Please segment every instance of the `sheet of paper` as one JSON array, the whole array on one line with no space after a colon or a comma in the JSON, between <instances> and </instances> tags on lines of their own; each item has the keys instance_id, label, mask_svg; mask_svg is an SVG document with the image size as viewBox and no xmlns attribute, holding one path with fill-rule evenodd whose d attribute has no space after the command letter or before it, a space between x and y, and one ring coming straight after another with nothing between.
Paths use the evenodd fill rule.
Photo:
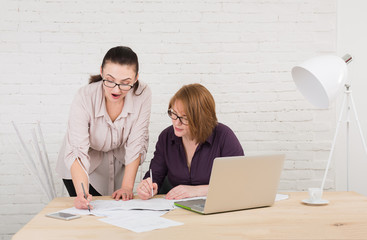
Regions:
<instances>
[{"instance_id":1,"label":"sheet of paper","mask_svg":"<svg viewBox=\"0 0 367 240\"><path fill-rule=\"evenodd\" d=\"M183 223L156 216L158 214L154 211L140 211L128 210L130 211L125 211L124 215L117 216L104 218L98 220L118 227L127 229L138 233L143 232L175 226L183 225Z\"/></svg>"},{"instance_id":2,"label":"sheet of paper","mask_svg":"<svg viewBox=\"0 0 367 240\"><path fill-rule=\"evenodd\" d=\"M97 219L103 222L119 227L127 229L136 232L144 232L167 227L182 225L184 223L177 222L160 217L173 208L173 201L162 199L152 199L142 202L142 200L134 199L135 200L125 201L121 204L122 201L108 200L100 200L92 201L93 209L91 209L91 213L87 210L76 209L75 207L62 210L62 212L73 213L73 214L84 215L92 214L98 216L104 216L107 218ZM165 209L167 208L172 208L168 210L155 210L158 209ZM130 210L134 208L142 209L144 210ZM148 210L144 208L150 208L154 210Z\"/></svg>"},{"instance_id":3,"label":"sheet of paper","mask_svg":"<svg viewBox=\"0 0 367 240\"><path fill-rule=\"evenodd\" d=\"M165 198L154 198L147 200L135 199L128 201L120 201L123 203L120 209L129 210L139 209L150 210L170 210L174 209L174 205L172 201L164 199Z\"/></svg>"},{"instance_id":4,"label":"sheet of paper","mask_svg":"<svg viewBox=\"0 0 367 240\"><path fill-rule=\"evenodd\" d=\"M289 196L285 194L276 194L275 202L276 201L284 200L289 198Z\"/></svg>"},{"instance_id":5,"label":"sheet of paper","mask_svg":"<svg viewBox=\"0 0 367 240\"><path fill-rule=\"evenodd\" d=\"M162 216L168 212L170 211L163 210L165 211L147 210L113 210L111 211L104 211L104 216L112 218L123 218L127 216L129 217L133 216L146 217L158 217Z\"/></svg>"},{"instance_id":6,"label":"sheet of paper","mask_svg":"<svg viewBox=\"0 0 367 240\"><path fill-rule=\"evenodd\" d=\"M119 201L113 200L95 200L90 203L93 207L90 212L86 210L77 209L74 207L62 210L61 212L76 214L81 215L86 215L91 214L99 216L108 216L110 211L117 210L154 210L158 211L167 210L171 210L175 208L173 200L167 200L163 198L154 198L149 200L133 199L128 201L124 201L120 200Z\"/></svg>"}]
</instances>

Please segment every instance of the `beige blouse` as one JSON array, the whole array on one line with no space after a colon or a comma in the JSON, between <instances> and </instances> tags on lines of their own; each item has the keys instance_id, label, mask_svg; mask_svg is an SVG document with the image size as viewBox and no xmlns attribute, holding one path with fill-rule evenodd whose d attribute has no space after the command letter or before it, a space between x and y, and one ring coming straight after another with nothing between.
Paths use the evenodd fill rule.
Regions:
<instances>
[{"instance_id":1,"label":"beige blouse","mask_svg":"<svg viewBox=\"0 0 367 240\"><path fill-rule=\"evenodd\" d=\"M90 184L102 195L110 195L116 190L120 188L124 172L124 166L135 160L141 155L141 164L145 159L148 146L149 134L148 130L151 110L151 89L144 83L139 80L139 86L135 95L131 89L126 96L123 108L121 113L113 123L107 113L102 81L86 85L80 89L72 102L68 124L67 132L62 146L59 153L56 169L63 179L71 179L70 169L75 159L80 158L89 175Z\"/></svg>"}]
</instances>

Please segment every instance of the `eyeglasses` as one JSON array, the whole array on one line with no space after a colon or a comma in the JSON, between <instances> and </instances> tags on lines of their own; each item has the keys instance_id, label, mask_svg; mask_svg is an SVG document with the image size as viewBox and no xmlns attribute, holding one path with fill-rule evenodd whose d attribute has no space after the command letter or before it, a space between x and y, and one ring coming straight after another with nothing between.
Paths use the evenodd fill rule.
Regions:
<instances>
[{"instance_id":1,"label":"eyeglasses","mask_svg":"<svg viewBox=\"0 0 367 240\"><path fill-rule=\"evenodd\" d=\"M187 118L182 116L181 117L179 116L174 112L172 111L174 110L170 109L167 112L169 117L173 120L175 120L179 119L180 122L184 125L188 125L189 123Z\"/></svg>"},{"instance_id":2,"label":"eyeglasses","mask_svg":"<svg viewBox=\"0 0 367 240\"><path fill-rule=\"evenodd\" d=\"M133 85L129 84L118 84L112 81L106 80L107 79L102 79L104 86L105 86L109 88L115 88L113 87L118 86L119 89L123 91L128 91L132 88L134 87L135 81Z\"/></svg>"}]
</instances>

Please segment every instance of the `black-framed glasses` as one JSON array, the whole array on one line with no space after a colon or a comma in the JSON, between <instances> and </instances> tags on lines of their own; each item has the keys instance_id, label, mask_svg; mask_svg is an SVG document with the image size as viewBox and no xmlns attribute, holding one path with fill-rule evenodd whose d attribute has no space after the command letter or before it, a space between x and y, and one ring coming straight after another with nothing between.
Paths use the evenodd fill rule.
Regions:
<instances>
[{"instance_id":1,"label":"black-framed glasses","mask_svg":"<svg viewBox=\"0 0 367 240\"><path fill-rule=\"evenodd\" d=\"M109 88L115 88L113 87L118 86L119 89L123 91L128 91L132 88L133 88L135 83L131 85L132 84L118 84L112 81L106 80L107 79L102 79L104 86L105 86Z\"/></svg>"},{"instance_id":2,"label":"black-framed glasses","mask_svg":"<svg viewBox=\"0 0 367 240\"><path fill-rule=\"evenodd\" d=\"M180 122L184 125L188 125L189 123L187 118L182 116L178 116L172 109L168 109L167 114L168 112L168 116L173 120L177 120L178 118Z\"/></svg>"}]
</instances>

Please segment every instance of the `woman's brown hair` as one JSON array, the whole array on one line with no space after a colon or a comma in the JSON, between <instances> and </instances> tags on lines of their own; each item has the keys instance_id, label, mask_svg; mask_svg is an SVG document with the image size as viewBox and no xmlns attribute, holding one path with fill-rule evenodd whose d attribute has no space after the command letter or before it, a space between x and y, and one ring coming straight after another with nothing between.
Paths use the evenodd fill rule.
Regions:
<instances>
[{"instance_id":1,"label":"woman's brown hair","mask_svg":"<svg viewBox=\"0 0 367 240\"><path fill-rule=\"evenodd\" d=\"M104 68L105 64L109 62L118 64L123 65L127 65L134 66L135 68L136 76L135 74L136 77L139 71L139 66L137 54L130 48L125 46L116 46L118 47L111 48L106 54L103 59L101 66L102 70ZM91 75L89 79L89 83L92 83L97 82L102 80L102 76L100 75ZM138 79L134 85L133 90L134 94L136 94L136 90L137 90L139 86L139 82Z\"/></svg>"},{"instance_id":2,"label":"woman's brown hair","mask_svg":"<svg viewBox=\"0 0 367 240\"><path fill-rule=\"evenodd\" d=\"M200 84L188 84L190 85L185 85L180 89L176 93L171 99L169 103L169 108L170 110L176 101L180 101L183 105L186 116L188 120L188 124L191 136L195 140L199 143L203 143L212 133L217 124L217 120L215 108L215 102L213 97L209 91L205 87Z\"/></svg>"}]
</instances>

